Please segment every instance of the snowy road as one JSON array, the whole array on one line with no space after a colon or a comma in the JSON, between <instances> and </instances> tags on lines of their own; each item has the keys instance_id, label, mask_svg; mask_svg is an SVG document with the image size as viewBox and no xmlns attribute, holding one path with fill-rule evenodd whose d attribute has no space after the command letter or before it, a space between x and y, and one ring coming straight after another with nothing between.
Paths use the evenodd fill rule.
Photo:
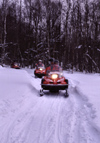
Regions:
<instances>
[{"instance_id":1,"label":"snowy road","mask_svg":"<svg viewBox=\"0 0 100 143\"><path fill-rule=\"evenodd\" d=\"M95 111L92 105L86 96L81 93L77 85L79 81L74 80L69 77L70 85L68 91L70 96L68 98L64 98L63 93L64 92L60 92L58 96L58 94L52 94L48 92L45 92L45 95L42 97L39 96L40 84L41 79L34 78L33 74L33 70L27 70L28 72L21 70L16 70L7 68L9 69L0 69L0 78L2 82L0 82L0 89L1 87L0 96L1 99L0 104L0 143L100 143L100 128L92 121L95 117Z\"/></svg>"}]
</instances>

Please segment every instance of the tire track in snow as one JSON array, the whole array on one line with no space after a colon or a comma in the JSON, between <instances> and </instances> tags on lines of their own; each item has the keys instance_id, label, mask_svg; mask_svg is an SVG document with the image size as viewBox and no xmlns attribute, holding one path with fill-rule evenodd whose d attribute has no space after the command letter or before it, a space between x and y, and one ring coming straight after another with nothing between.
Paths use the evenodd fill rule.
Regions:
<instances>
[{"instance_id":1,"label":"tire track in snow","mask_svg":"<svg viewBox=\"0 0 100 143\"><path fill-rule=\"evenodd\" d=\"M55 100L54 102L54 99L49 99L51 101L48 102L48 98L45 98L44 96L45 101L41 106L38 112L35 116L34 120L32 122L32 126L30 129L30 133L27 139L26 143L27 143L30 138L31 138L32 134L34 134L33 139L29 142L39 143L44 142L42 143L46 143L45 140L45 135L46 137L45 132L46 134L45 130L46 126L47 128L46 123L47 122L50 115L51 114L49 114L51 109L54 104ZM34 124L37 125L33 128L32 128L34 125Z\"/></svg>"},{"instance_id":2,"label":"tire track in snow","mask_svg":"<svg viewBox=\"0 0 100 143\"><path fill-rule=\"evenodd\" d=\"M20 113L16 119L14 121L9 130L9 132L7 140L8 143L21 143L25 142L26 139L31 126L31 123L39 109L39 107L41 107L44 101L44 99L40 100L42 101L36 103L35 106L32 106L32 103L31 105L27 110L23 112L24 111L20 112Z\"/></svg>"},{"instance_id":3,"label":"tire track in snow","mask_svg":"<svg viewBox=\"0 0 100 143\"><path fill-rule=\"evenodd\" d=\"M60 143L59 134L59 112L62 101L61 98L57 97L53 99L54 101L52 102L54 102L51 107L48 113L43 122L43 126L45 125L44 131L42 131L42 134L44 134L44 136L42 135L43 136L39 142L40 143L42 142L47 143L53 143L57 142L55 143ZM56 103L55 101L56 99Z\"/></svg>"},{"instance_id":4,"label":"tire track in snow","mask_svg":"<svg viewBox=\"0 0 100 143\"><path fill-rule=\"evenodd\" d=\"M12 143L23 143L27 142L26 143L30 142L30 143L34 142L38 143L39 142L39 138L41 138L41 132L42 128L41 125L45 123L45 122L44 118L47 113L48 113L47 110L50 109L50 105L51 107L54 101L54 98L51 102L51 104L48 104L46 103L48 99L46 100L45 101L43 97L42 99L40 99L38 103L32 108L32 105L28 110L23 113L23 112L18 115L18 116L11 126L9 130L9 134L6 141L4 142L7 143L5 142ZM35 133L37 134L34 134L32 142L31 140L29 139L33 137L30 137L30 136L33 131L37 132ZM42 107L44 106L44 108L40 108ZM36 126L35 128L33 127ZM44 119L44 123L43 121ZM40 120L37 120L38 119Z\"/></svg>"},{"instance_id":5,"label":"tire track in snow","mask_svg":"<svg viewBox=\"0 0 100 143\"><path fill-rule=\"evenodd\" d=\"M83 143L87 143L85 142L92 143L99 143L100 141L100 129L97 127L96 126L93 122L93 118L95 117L95 111L93 109L92 104L88 101L87 97L80 92L78 87L76 86L73 87L75 88L71 87L72 88L74 89L70 90L73 91L71 96L71 100L73 100L75 104L74 105L75 110L74 119L74 127L72 124L72 127L71 127L73 131L71 131L72 136L73 136L69 141L69 143L76 143L74 142L81 143L79 142ZM76 117L76 122L75 120Z\"/></svg>"},{"instance_id":6,"label":"tire track in snow","mask_svg":"<svg viewBox=\"0 0 100 143\"><path fill-rule=\"evenodd\" d=\"M32 93L34 86L33 88L32 84L29 83L27 86L29 87L27 91L21 96L20 100L18 100L16 104L17 105L16 107L18 108L12 109L11 107L10 100L7 101L9 101L9 107L7 107L9 112L7 113L8 115L8 120L10 115L11 121L9 122L7 122L7 114L5 120L4 124L5 123L3 127L2 134L5 134L1 136L3 137L1 139L0 137L0 142L4 143L8 143L10 137L12 132L11 132L13 129L15 125L15 123L19 122L21 121L17 118L20 118L26 114L25 116L28 116L30 108L33 110L33 109L35 106L36 103L37 105L37 98L38 100L37 96L33 96ZM37 94L37 91L35 90L34 89L34 94L38 95ZM34 101L33 99L35 99L35 103ZM6 105L4 106L8 106L8 104ZM12 142L10 139L10 143ZM4 137L7 136L7 138ZM4 102L6 103L5 100Z\"/></svg>"},{"instance_id":7,"label":"tire track in snow","mask_svg":"<svg viewBox=\"0 0 100 143\"><path fill-rule=\"evenodd\" d=\"M54 111L55 102L55 98L51 100L48 107L48 110L45 114L45 116L43 116L41 127L40 129L41 129L39 136L38 143L45 142L43 143L48 143L49 142L53 132L54 124L54 117L53 119L54 115L53 116L52 118L52 107Z\"/></svg>"},{"instance_id":8,"label":"tire track in snow","mask_svg":"<svg viewBox=\"0 0 100 143\"><path fill-rule=\"evenodd\" d=\"M62 102L61 108L59 114L59 135L60 143L67 143L65 142L69 143L71 140L71 135L73 128L72 128L74 124L74 119L75 115L74 108L72 105L74 105L72 101L70 100L70 96L68 99Z\"/></svg>"}]
</instances>

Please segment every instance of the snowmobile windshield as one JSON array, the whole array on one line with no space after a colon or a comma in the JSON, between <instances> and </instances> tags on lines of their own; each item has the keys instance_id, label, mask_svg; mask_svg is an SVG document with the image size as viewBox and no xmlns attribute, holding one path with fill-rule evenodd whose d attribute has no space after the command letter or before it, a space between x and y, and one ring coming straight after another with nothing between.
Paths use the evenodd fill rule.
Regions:
<instances>
[{"instance_id":1,"label":"snowmobile windshield","mask_svg":"<svg viewBox=\"0 0 100 143\"><path fill-rule=\"evenodd\" d=\"M19 66L19 64L18 63L14 63L15 66Z\"/></svg>"},{"instance_id":2,"label":"snowmobile windshield","mask_svg":"<svg viewBox=\"0 0 100 143\"><path fill-rule=\"evenodd\" d=\"M62 72L62 68L60 66L56 65L51 65L50 68L50 72Z\"/></svg>"},{"instance_id":3,"label":"snowmobile windshield","mask_svg":"<svg viewBox=\"0 0 100 143\"><path fill-rule=\"evenodd\" d=\"M39 67L39 66L35 69L41 70L41 71L45 69L45 67L43 66Z\"/></svg>"},{"instance_id":4,"label":"snowmobile windshield","mask_svg":"<svg viewBox=\"0 0 100 143\"><path fill-rule=\"evenodd\" d=\"M61 72L54 71L56 72L51 71L53 72L49 72L48 75L49 78L54 79L61 78L63 75L63 73Z\"/></svg>"}]
</instances>

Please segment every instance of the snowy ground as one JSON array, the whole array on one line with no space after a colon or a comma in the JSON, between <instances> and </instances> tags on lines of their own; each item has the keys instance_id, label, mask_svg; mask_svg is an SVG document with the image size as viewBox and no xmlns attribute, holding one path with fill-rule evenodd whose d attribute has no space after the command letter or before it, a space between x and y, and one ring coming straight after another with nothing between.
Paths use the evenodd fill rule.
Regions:
<instances>
[{"instance_id":1,"label":"snowy ground","mask_svg":"<svg viewBox=\"0 0 100 143\"><path fill-rule=\"evenodd\" d=\"M65 77L69 79L69 83L70 83L68 91L69 93L69 98L64 98L63 94L65 93L62 91L58 94L52 94L46 91L44 96L42 97L39 96L40 84L41 79L34 78L33 70L27 69L20 69L20 70L8 68L0 67L0 143L100 143L100 111L99 113L100 105L100 74L91 74L75 73L71 74L71 73L64 72Z\"/></svg>"}]
</instances>

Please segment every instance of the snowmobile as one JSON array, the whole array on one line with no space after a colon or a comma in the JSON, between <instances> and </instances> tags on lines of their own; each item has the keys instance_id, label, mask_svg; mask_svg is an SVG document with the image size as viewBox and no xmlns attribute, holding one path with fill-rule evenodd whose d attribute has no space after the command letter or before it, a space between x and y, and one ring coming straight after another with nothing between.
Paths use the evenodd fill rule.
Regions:
<instances>
[{"instance_id":1,"label":"snowmobile","mask_svg":"<svg viewBox=\"0 0 100 143\"><path fill-rule=\"evenodd\" d=\"M11 68L20 69L19 65L17 64L19 63L13 63L12 65L11 63Z\"/></svg>"},{"instance_id":2,"label":"snowmobile","mask_svg":"<svg viewBox=\"0 0 100 143\"><path fill-rule=\"evenodd\" d=\"M41 77L45 76L45 67L44 66L40 67L37 66L34 71L35 78L36 77L43 78Z\"/></svg>"},{"instance_id":3,"label":"snowmobile","mask_svg":"<svg viewBox=\"0 0 100 143\"><path fill-rule=\"evenodd\" d=\"M64 77L62 72L58 71L54 71L53 73L52 71L47 74L49 75L44 76L41 81L41 82L40 96L41 96L45 95L44 94L43 90L49 90L51 92L59 92L59 90L65 90L65 97L68 97L69 96L67 91L68 87L68 79L64 79L66 78Z\"/></svg>"}]
</instances>

